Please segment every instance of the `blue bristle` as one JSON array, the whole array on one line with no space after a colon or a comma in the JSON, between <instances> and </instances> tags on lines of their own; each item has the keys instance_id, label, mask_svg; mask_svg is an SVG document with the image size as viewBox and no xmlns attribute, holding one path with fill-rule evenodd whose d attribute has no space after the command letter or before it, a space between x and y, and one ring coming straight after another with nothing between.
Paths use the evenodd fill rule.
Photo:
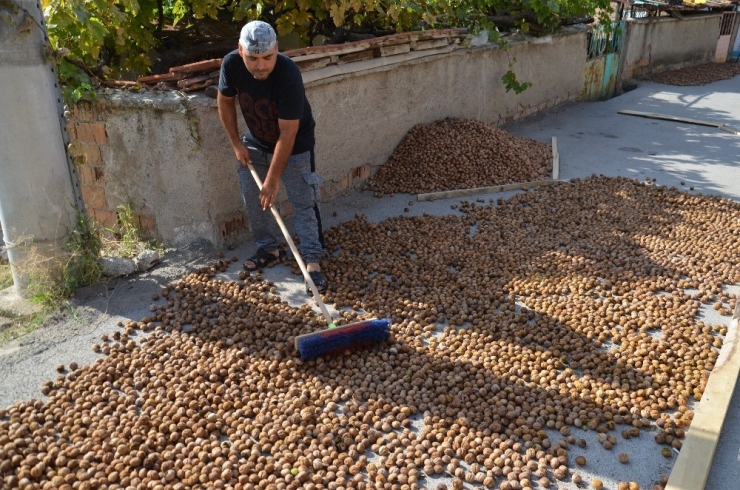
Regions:
<instances>
[{"instance_id":1,"label":"blue bristle","mask_svg":"<svg viewBox=\"0 0 740 490\"><path fill-rule=\"evenodd\" d=\"M376 319L321 331L298 340L298 350L302 359L307 360L314 359L322 356L360 347L374 343L386 341L390 334L391 321L387 319Z\"/></svg>"}]
</instances>

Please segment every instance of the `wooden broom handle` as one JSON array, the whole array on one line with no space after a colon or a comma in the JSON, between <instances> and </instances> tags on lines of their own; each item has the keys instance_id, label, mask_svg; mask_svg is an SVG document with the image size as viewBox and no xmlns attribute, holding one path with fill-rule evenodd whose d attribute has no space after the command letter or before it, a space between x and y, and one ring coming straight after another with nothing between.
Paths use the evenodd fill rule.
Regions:
<instances>
[{"instance_id":1,"label":"wooden broom handle","mask_svg":"<svg viewBox=\"0 0 740 490\"><path fill-rule=\"evenodd\" d=\"M310 276L306 266L297 249L280 215L273 205L270 205L270 209L282 232L301 270L305 279L313 294L314 299L319 307L328 324L331 325L334 323L333 319L321 298L318 290ZM262 182L252 164L248 163L248 167L260 191L262 190Z\"/></svg>"}]
</instances>

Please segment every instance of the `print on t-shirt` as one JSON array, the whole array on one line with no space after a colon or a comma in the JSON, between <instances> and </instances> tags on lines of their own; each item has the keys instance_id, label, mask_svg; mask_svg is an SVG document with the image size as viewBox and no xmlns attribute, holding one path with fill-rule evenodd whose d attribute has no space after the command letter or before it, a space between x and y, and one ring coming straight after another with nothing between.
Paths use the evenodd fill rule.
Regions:
<instances>
[{"instance_id":1,"label":"print on t-shirt","mask_svg":"<svg viewBox=\"0 0 740 490\"><path fill-rule=\"evenodd\" d=\"M239 101L242 112L249 129L253 136L264 142L273 144L277 142L279 134L277 103L271 102L267 99L260 99L254 102L251 96L245 92L239 92Z\"/></svg>"}]
</instances>

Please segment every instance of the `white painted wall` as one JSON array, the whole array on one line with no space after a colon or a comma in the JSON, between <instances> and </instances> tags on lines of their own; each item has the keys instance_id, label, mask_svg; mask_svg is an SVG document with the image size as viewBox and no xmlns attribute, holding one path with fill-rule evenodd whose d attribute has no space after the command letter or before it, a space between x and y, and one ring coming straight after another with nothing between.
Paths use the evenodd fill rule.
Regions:
<instances>
[{"instance_id":1,"label":"white painted wall","mask_svg":"<svg viewBox=\"0 0 740 490\"><path fill-rule=\"evenodd\" d=\"M626 36L621 58L620 79L623 80L702 63L713 61L719 34L719 26L721 14L708 14L687 16L681 20L669 17L630 19L626 20Z\"/></svg>"}]
</instances>

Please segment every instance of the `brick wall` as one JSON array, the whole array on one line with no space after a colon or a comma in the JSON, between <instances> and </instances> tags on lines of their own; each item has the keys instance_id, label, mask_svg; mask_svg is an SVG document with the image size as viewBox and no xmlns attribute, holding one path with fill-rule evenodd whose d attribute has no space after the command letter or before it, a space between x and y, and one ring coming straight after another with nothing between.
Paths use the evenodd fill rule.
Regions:
<instances>
[{"instance_id":1,"label":"brick wall","mask_svg":"<svg viewBox=\"0 0 740 490\"><path fill-rule=\"evenodd\" d=\"M106 172L104 156L109 143L105 123L107 112L99 104L83 100L76 104L67 123L67 129L70 139L81 144L81 156L76 160L81 192L88 216L105 228L117 231L119 227L118 218L118 207L121 203L109 201L106 195ZM156 220L154 214L137 212L134 208L135 215L142 234L146 237L156 237Z\"/></svg>"}]
</instances>

